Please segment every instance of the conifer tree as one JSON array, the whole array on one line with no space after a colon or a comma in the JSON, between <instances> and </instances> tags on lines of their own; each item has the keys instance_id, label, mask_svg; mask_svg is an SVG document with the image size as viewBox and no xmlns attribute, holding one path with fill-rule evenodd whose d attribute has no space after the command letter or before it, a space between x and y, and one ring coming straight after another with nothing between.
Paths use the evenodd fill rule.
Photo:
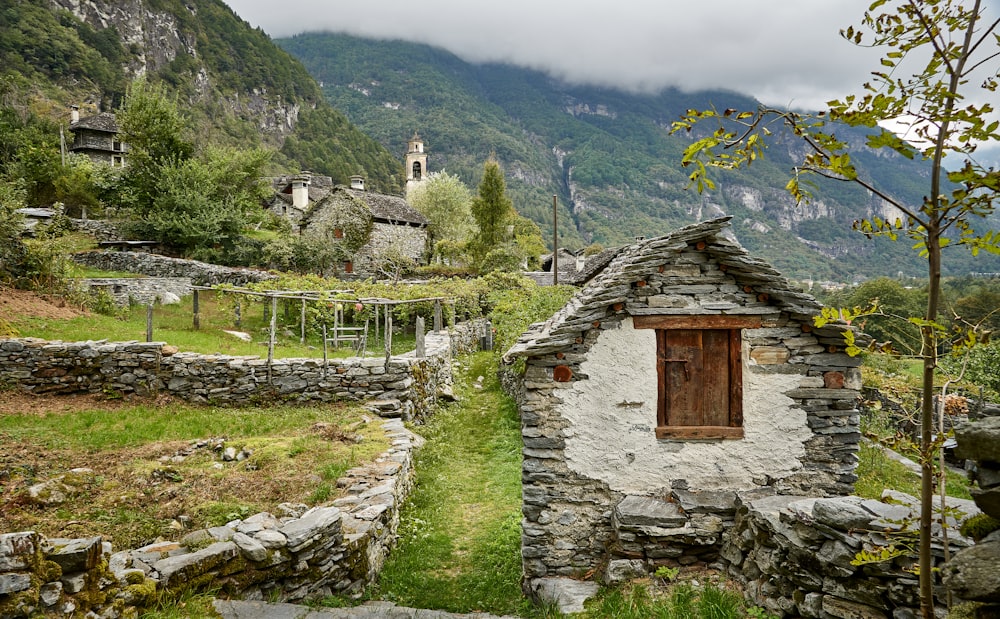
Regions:
<instances>
[{"instance_id":1,"label":"conifer tree","mask_svg":"<svg viewBox=\"0 0 1000 619\"><path fill-rule=\"evenodd\" d=\"M510 199L506 194L506 186L503 172L494 154L491 154L484 165L484 175L478 187L478 194L472 204L472 214L479 228L472 241L472 254L478 264L489 252L502 246L512 240L512 234L507 228L514 223L516 212Z\"/></svg>"}]
</instances>

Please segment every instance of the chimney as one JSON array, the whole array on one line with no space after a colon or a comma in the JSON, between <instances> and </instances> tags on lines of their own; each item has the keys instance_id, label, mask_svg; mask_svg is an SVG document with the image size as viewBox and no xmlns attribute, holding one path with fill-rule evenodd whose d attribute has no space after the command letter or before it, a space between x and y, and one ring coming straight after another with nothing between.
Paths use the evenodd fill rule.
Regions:
<instances>
[{"instance_id":1,"label":"chimney","mask_svg":"<svg viewBox=\"0 0 1000 619\"><path fill-rule=\"evenodd\" d=\"M309 204L309 197L308 190L311 180L311 172L304 171L293 177L291 182L292 186L292 199L293 207L300 209L305 209Z\"/></svg>"},{"instance_id":2,"label":"chimney","mask_svg":"<svg viewBox=\"0 0 1000 619\"><path fill-rule=\"evenodd\" d=\"M352 190L365 191L365 184L364 177L360 175L354 175L350 177L350 187Z\"/></svg>"},{"instance_id":3,"label":"chimney","mask_svg":"<svg viewBox=\"0 0 1000 619\"><path fill-rule=\"evenodd\" d=\"M79 110L79 106L75 105L72 105L70 111L70 125L75 124L79 122L80 118Z\"/></svg>"}]
</instances>

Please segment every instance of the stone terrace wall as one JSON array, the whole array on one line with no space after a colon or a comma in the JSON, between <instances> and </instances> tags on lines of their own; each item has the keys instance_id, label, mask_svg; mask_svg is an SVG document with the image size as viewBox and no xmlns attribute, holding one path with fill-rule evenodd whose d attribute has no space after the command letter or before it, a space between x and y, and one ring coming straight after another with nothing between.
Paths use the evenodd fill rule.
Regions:
<instances>
[{"instance_id":1,"label":"stone terrace wall","mask_svg":"<svg viewBox=\"0 0 1000 619\"><path fill-rule=\"evenodd\" d=\"M71 259L80 264L107 271L123 271L157 277L188 277L196 284L208 286L223 283L240 285L276 279L275 275L267 272L241 268L226 267L198 261L181 259L143 252L115 251L94 251L74 254Z\"/></svg>"},{"instance_id":2,"label":"stone terrace wall","mask_svg":"<svg viewBox=\"0 0 1000 619\"><path fill-rule=\"evenodd\" d=\"M108 617L133 616L153 602L158 591L198 587L214 588L231 597L294 601L344 592L356 593L375 580L396 538L400 508L412 485L412 450L422 440L404 428L401 419L384 419L382 423L392 447L373 462L350 470L336 483L346 494L327 505L296 514L296 506L283 506L284 515L263 513L219 527L193 532L179 540L116 552L98 537L83 539L46 539L33 532L0 534L0 618L32 617L41 612L67 616L92 610ZM298 399L381 398L372 404L383 417L420 417L430 413L439 393L451 384L451 357L456 353L474 350L490 323L480 319L426 336L427 357L392 357L386 370L383 359L330 360L324 380L321 360L282 360L272 364L273 382L265 386L246 378L266 375L266 360L173 353L161 343L65 343L34 340L0 340L0 382L19 382L33 392L89 391L104 385L130 392L147 393L156 388L192 400L246 401L277 393ZM230 389L219 387L227 376L235 382Z\"/></svg>"},{"instance_id":3,"label":"stone terrace wall","mask_svg":"<svg viewBox=\"0 0 1000 619\"><path fill-rule=\"evenodd\" d=\"M39 613L64 616L95 612L102 617L137 616L141 610L155 602L157 592L209 587L228 597L293 601L339 593L357 593L374 581L396 539L399 510L412 485L412 451L417 439L397 418L382 422L392 447L372 463L349 470L337 484L347 493L329 505L305 510L305 506L283 504L284 516L262 513L223 526L191 532L178 542L160 542L136 549L112 552L112 546L98 537L79 539L46 539L34 532L0 534L0 618L36 617Z\"/></svg>"},{"instance_id":4,"label":"stone terrace wall","mask_svg":"<svg viewBox=\"0 0 1000 619\"><path fill-rule=\"evenodd\" d=\"M91 234L100 242L115 241L122 241L126 238L122 233L117 222L106 220L76 219L70 219L70 223L73 229Z\"/></svg>"},{"instance_id":5,"label":"stone terrace wall","mask_svg":"<svg viewBox=\"0 0 1000 619\"><path fill-rule=\"evenodd\" d=\"M889 560L857 566L851 564L857 552L887 546L893 539L885 531L899 531L906 526L912 540L917 533L920 503L912 496L886 490L881 501L867 500L854 496L831 498L809 498L793 496L774 496L748 500L739 508L734 529L727 533L721 552L731 576L740 583L749 599L776 615L817 619L844 617L859 619L912 619L919 616L918 576L909 570L917 564L916 553L905 553ZM972 543L956 531L961 521L980 512L972 501L949 498L949 505L962 513L959 520L949 516L948 540L952 554ZM943 564L943 544L940 525L934 525L932 549L938 568ZM940 616L947 614L943 587L935 586Z\"/></svg>"},{"instance_id":6,"label":"stone terrace wall","mask_svg":"<svg viewBox=\"0 0 1000 619\"><path fill-rule=\"evenodd\" d=\"M454 329L454 338L445 331L428 334L426 340L426 357L407 356L330 359L325 366L321 359L301 358L277 359L270 364L262 358L175 352L175 348L160 342L53 342L29 338L0 340L0 384L14 384L31 393L97 393L111 391L136 395L168 394L188 401L239 404L277 398L296 401L375 400L372 404L383 417L420 418L432 410L439 393L451 383L451 354L472 349L488 323L480 320L461 324Z\"/></svg>"},{"instance_id":7,"label":"stone terrace wall","mask_svg":"<svg viewBox=\"0 0 1000 619\"><path fill-rule=\"evenodd\" d=\"M136 303L144 305L158 302L163 303L178 302L180 297L190 294L192 290L192 280L187 277L139 277L135 278L90 278L73 280L79 288L94 293L102 290L108 293L118 306L127 306L131 303Z\"/></svg>"}]
</instances>

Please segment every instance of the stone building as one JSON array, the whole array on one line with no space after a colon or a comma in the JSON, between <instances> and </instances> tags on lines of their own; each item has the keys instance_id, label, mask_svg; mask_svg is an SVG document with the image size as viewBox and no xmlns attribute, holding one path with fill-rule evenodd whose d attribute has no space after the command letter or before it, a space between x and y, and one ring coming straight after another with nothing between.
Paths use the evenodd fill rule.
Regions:
<instances>
[{"instance_id":1,"label":"stone building","mask_svg":"<svg viewBox=\"0 0 1000 619\"><path fill-rule=\"evenodd\" d=\"M115 114L104 112L94 115L81 118L77 107L73 106L71 113L71 120L69 128L73 135L73 140L69 147L69 151L85 155L94 161L117 167L124 166L127 149L126 144L119 139L119 131Z\"/></svg>"},{"instance_id":2,"label":"stone building","mask_svg":"<svg viewBox=\"0 0 1000 619\"><path fill-rule=\"evenodd\" d=\"M427 218L407 204L404 198L366 191L363 176L352 176L350 187L333 183L330 177L303 172L296 175L279 177L271 180L276 194L266 207L277 215L288 219L295 230L304 235L320 236L332 243L340 243L354 247L344 255L344 262L338 270L345 273L372 274L375 264L382 258L390 254L401 255L420 263L424 262L427 246ZM364 238L352 245L353 236L363 233Z\"/></svg>"},{"instance_id":3,"label":"stone building","mask_svg":"<svg viewBox=\"0 0 1000 619\"><path fill-rule=\"evenodd\" d=\"M543 598L554 583L569 577L611 577L623 566L642 573L655 567L717 563L724 532L731 528L738 503L770 494L841 495L852 492L859 439L860 359L845 354L845 325L813 326L821 305L730 238L728 216L694 225L623 248L568 304L547 322L536 324L503 356L508 364L523 358L525 365L520 401L523 443L523 521L522 550L526 592Z\"/></svg>"}]
</instances>

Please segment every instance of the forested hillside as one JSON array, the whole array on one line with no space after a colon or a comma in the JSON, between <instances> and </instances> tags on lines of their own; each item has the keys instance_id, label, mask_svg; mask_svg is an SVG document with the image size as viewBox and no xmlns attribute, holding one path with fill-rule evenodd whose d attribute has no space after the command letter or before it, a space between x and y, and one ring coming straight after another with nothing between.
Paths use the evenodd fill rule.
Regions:
<instances>
[{"instance_id":1,"label":"forested hillside","mask_svg":"<svg viewBox=\"0 0 1000 619\"><path fill-rule=\"evenodd\" d=\"M681 152L694 136L668 133L671 125L687 108L752 109L756 102L740 95L723 91L692 93L669 90L653 95L630 94L606 89L566 85L536 71L498 64L472 65L445 51L423 45L326 33L300 35L276 42L298 58L319 81L328 100L359 127L392 151L401 149L404 137L418 131L428 144L431 171L445 169L475 187L483 160L493 151L503 165L517 210L551 231L552 195L558 195L561 239L571 248L597 243L608 246L629 241L633 236L662 234L678 225L724 213L734 215L734 230L740 241L792 277L845 280L895 274L920 275L924 267L907 242L872 241L850 230L853 220L875 214L896 217L877 199L851 184L825 183L815 191L816 202L797 207L784 189L798 142L778 136L765 157L748 170L723 174L716 191L702 195L687 189L687 173L680 165ZM918 202L923 188L918 167L908 160L861 153L854 158L864 173L906 200ZM946 270L954 275L975 271L1000 271L998 258L957 253L946 257ZM845 134L861 143L864 134Z\"/></svg>"},{"instance_id":2,"label":"forested hillside","mask_svg":"<svg viewBox=\"0 0 1000 619\"><path fill-rule=\"evenodd\" d=\"M199 146L222 144L244 148L263 146L276 149L271 166L276 171L309 169L345 182L351 174L365 174L372 188L391 193L401 191L401 169L397 154L389 151L360 131L324 100L320 89L300 63L276 46L262 30L252 28L220 0L95 0L84 3L68 0L0 0L0 76L4 78L5 105L18 103L22 115L32 113L51 123L51 139L58 140L57 125L68 123L68 106L77 103L84 115L101 111L117 111L130 80L145 73L151 82L162 82L183 106L190 132Z\"/></svg>"}]
</instances>

